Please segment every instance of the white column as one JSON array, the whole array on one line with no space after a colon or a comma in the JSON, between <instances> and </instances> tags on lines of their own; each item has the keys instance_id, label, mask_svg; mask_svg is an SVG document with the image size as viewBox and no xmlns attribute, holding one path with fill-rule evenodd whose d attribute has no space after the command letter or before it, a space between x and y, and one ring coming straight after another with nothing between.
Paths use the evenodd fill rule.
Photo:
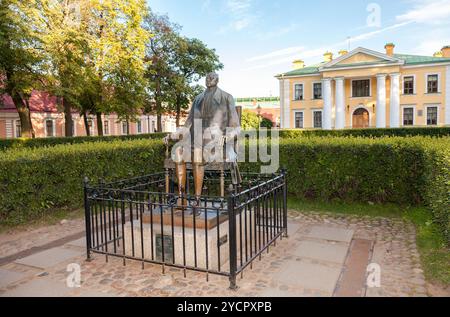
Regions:
<instances>
[{"instance_id":1,"label":"white column","mask_svg":"<svg viewBox=\"0 0 450 317\"><path fill-rule=\"evenodd\" d=\"M378 74L377 77L377 92L376 115L376 127L379 128L386 128L386 74Z\"/></svg>"},{"instance_id":2,"label":"white column","mask_svg":"<svg viewBox=\"0 0 450 317\"><path fill-rule=\"evenodd\" d=\"M280 82L280 127L283 129L289 129L290 127L290 80L288 79L281 79Z\"/></svg>"},{"instance_id":3,"label":"white column","mask_svg":"<svg viewBox=\"0 0 450 317\"><path fill-rule=\"evenodd\" d=\"M445 125L450 125L450 66L447 66L446 69L446 76L445 95Z\"/></svg>"},{"instance_id":4,"label":"white column","mask_svg":"<svg viewBox=\"0 0 450 317\"><path fill-rule=\"evenodd\" d=\"M344 78L342 77L337 77L339 78L335 78L336 87L335 92L336 90L336 101L335 99L336 107L336 114L335 129L344 129L345 127L345 99L344 82Z\"/></svg>"},{"instance_id":5,"label":"white column","mask_svg":"<svg viewBox=\"0 0 450 317\"><path fill-rule=\"evenodd\" d=\"M279 79L279 87L280 105L280 128L283 128L284 126L284 81L283 79Z\"/></svg>"},{"instance_id":6,"label":"white column","mask_svg":"<svg viewBox=\"0 0 450 317\"><path fill-rule=\"evenodd\" d=\"M396 128L400 127L400 73L393 73L391 74L390 75L391 84L390 95L390 127L392 128Z\"/></svg>"},{"instance_id":7,"label":"white column","mask_svg":"<svg viewBox=\"0 0 450 317\"><path fill-rule=\"evenodd\" d=\"M332 99L331 82L331 78L326 78L322 79L323 100L324 104L323 113L323 129L326 130L331 130L332 128Z\"/></svg>"}]
</instances>

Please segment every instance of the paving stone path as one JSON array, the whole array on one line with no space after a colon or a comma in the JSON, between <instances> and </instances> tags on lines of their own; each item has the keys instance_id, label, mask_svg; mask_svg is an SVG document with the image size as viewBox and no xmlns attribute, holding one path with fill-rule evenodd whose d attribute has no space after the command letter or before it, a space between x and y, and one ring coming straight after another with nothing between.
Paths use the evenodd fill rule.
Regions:
<instances>
[{"instance_id":1,"label":"paving stone path","mask_svg":"<svg viewBox=\"0 0 450 317\"><path fill-rule=\"evenodd\" d=\"M130 261L124 267L121 259L109 257L107 264L104 256L95 255L92 262L85 262L85 239L78 239L35 253L0 266L0 296L216 296L220 297L247 296L305 296L428 296L427 284L424 278L415 241L415 231L414 226L399 219L394 219L302 213L290 211L288 225L289 239L278 240L276 247L271 247L269 253L264 253L261 259L254 262L252 269L248 268L238 280L239 289L235 292L228 289L228 278L210 275L207 282L205 273L187 272L186 279L180 269L166 268L166 274L162 275L161 266L148 264L142 269L140 262ZM6 238L0 235L0 257L10 256L40 244L29 241L36 232ZM366 274L365 269L369 263L377 263L381 269L381 287L369 288L365 286ZM42 245L64 237L62 225L39 230L45 233L46 238L36 238ZM67 269L70 263L80 264L81 270L81 287L69 288L66 280L73 281ZM75 220L67 235L76 233L74 228L83 229L83 220Z\"/></svg>"}]
</instances>

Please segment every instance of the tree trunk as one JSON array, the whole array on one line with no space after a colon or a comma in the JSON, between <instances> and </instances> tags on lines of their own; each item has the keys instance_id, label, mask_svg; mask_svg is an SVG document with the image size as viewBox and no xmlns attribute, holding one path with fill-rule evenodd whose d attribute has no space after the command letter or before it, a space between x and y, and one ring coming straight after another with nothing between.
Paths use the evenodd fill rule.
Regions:
<instances>
[{"instance_id":1,"label":"tree trunk","mask_svg":"<svg viewBox=\"0 0 450 317\"><path fill-rule=\"evenodd\" d=\"M162 103L160 98L161 94L161 85L159 79L156 79L156 86L155 99L157 118L157 132L163 132L162 123Z\"/></svg>"},{"instance_id":2,"label":"tree trunk","mask_svg":"<svg viewBox=\"0 0 450 317\"><path fill-rule=\"evenodd\" d=\"M65 136L68 137L73 137L73 127L74 123L72 117L72 113L70 104L64 97L63 99L63 104L65 120Z\"/></svg>"},{"instance_id":3,"label":"tree trunk","mask_svg":"<svg viewBox=\"0 0 450 317\"><path fill-rule=\"evenodd\" d=\"M98 136L102 136L104 135L103 130L102 114L99 112L96 113L97 122L97 126Z\"/></svg>"},{"instance_id":4,"label":"tree trunk","mask_svg":"<svg viewBox=\"0 0 450 317\"><path fill-rule=\"evenodd\" d=\"M83 114L83 118L85 127L86 135L89 136L90 136L90 131L89 124L87 116L87 114L85 111Z\"/></svg>"},{"instance_id":5,"label":"tree trunk","mask_svg":"<svg viewBox=\"0 0 450 317\"><path fill-rule=\"evenodd\" d=\"M176 127L178 128L180 125L181 109L181 103L180 101L181 99L178 95L176 98Z\"/></svg>"},{"instance_id":6,"label":"tree trunk","mask_svg":"<svg viewBox=\"0 0 450 317\"><path fill-rule=\"evenodd\" d=\"M159 112L157 115L157 132L163 132L162 123L162 116Z\"/></svg>"},{"instance_id":7,"label":"tree trunk","mask_svg":"<svg viewBox=\"0 0 450 317\"><path fill-rule=\"evenodd\" d=\"M12 92L11 96L18 112L21 124L21 133L22 137L27 138L34 138L35 134L32 126L30 110L28 105L26 103L18 94Z\"/></svg>"}]
</instances>

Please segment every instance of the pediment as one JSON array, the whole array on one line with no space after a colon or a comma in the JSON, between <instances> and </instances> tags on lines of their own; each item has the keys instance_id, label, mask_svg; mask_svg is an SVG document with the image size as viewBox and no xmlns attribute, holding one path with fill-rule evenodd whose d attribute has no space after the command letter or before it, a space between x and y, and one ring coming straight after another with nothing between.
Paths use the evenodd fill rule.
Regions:
<instances>
[{"instance_id":1,"label":"pediment","mask_svg":"<svg viewBox=\"0 0 450 317\"><path fill-rule=\"evenodd\" d=\"M384 62L388 60L384 59L371 55L364 53L358 53L354 55L344 59L341 61L333 65L335 66L352 64L369 63Z\"/></svg>"},{"instance_id":2,"label":"pediment","mask_svg":"<svg viewBox=\"0 0 450 317\"><path fill-rule=\"evenodd\" d=\"M386 55L385 54L360 47L356 49L322 66L321 69L331 68L335 68L341 66L354 66L372 64L381 64L402 63L403 61L395 57Z\"/></svg>"}]
</instances>

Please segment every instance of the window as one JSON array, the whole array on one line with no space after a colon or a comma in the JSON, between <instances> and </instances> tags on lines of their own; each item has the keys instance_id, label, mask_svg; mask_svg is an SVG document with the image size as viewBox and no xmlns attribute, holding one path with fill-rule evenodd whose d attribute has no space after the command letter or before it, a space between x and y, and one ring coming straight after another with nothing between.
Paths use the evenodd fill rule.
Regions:
<instances>
[{"instance_id":1,"label":"window","mask_svg":"<svg viewBox=\"0 0 450 317\"><path fill-rule=\"evenodd\" d=\"M89 131L91 136L94 135L94 121L91 119L89 119L88 122Z\"/></svg>"},{"instance_id":2,"label":"window","mask_svg":"<svg viewBox=\"0 0 450 317\"><path fill-rule=\"evenodd\" d=\"M314 83L313 86L313 99L322 99L322 83Z\"/></svg>"},{"instance_id":3,"label":"window","mask_svg":"<svg viewBox=\"0 0 450 317\"><path fill-rule=\"evenodd\" d=\"M151 126L151 131L152 133L156 131L156 125L155 121L152 121Z\"/></svg>"},{"instance_id":4,"label":"window","mask_svg":"<svg viewBox=\"0 0 450 317\"><path fill-rule=\"evenodd\" d=\"M110 134L109 127L109 120L105 120L103 123L103 131L104 135L108 135Z\"/></svg>"},{"instance_id":5,"label":"window","mask_svg":"<svg viewBox=\"0 0 450 317\"><path fill-rule=\"evenodd\" d=\"M127 132L129 132L128 127L129 129L128 124L128 122L127 121L123 121L122 124L122 134L126 135L130 134Z\"/></svg>"},{"instance_id":6,"label":"window","mask_svg":"<svg viewBox=\"0 0 450 317\"><path fill-rule=\"evenodd\" d=\"M50 119L47 119L45 123L46 138L47 137L53 137L54 135L54 121Z\"/></svg>"},{"instance_id":7,"label":"window","mask_svg":"<svg viewBox=\"0 0 450 317\"><path fill-rule=\"evenodd\" d=\"M313 114L313 128L322 128L322 111L314 111Z\"/></svg>"},{"instance_id":8,"label":"window","mask_svg":"<svg viewBox=\"0 0 450 317\"><path fill-rule=\"evenodd\" d=\"M410 126L414 125L414 108L404 108L403 111L403 125L406 126Z\"/></svg>"},{"instance_id":9,"label":"window","mask_svg":"<svg viewBox=\"0 0 450 317\"><path fill-rule=\"evenodd\" d=\"M427 125L437 125L438 123L438 107L434 106L432 107L428 107L427 110Z\"/></svg>"},{"instance_id":10,"label":"window","mask_svg":"<svg viewBox=\"0 0 450 317\"><path fill-rule=\"evenodd\" d=\"M404 94L406 95L410 95L414 94L414 76L407 76L409 77L404 77Z\"/></svg>"},{"instance_id":11,"label":"window","mask_svg":"<svg viewBox=\"0 0 450 317\"><path fill-rule=\"evenodd\" d=\"M353 80L352 83L352 97L370 97L370 79L367 79L363 80Z\"/></svg>"},{"instance_id":12,"label":"window","mask_svg":"<svg viewBox=\"0 0 450 317\"><path fill-rule=\"evenodd\" d=\"M427 78L427 93L438 93L438 79L439 79L437 74L432 74L434 75L428 75Z\"/></svg>"},{"instance_id":13,"label":"window","mask_svg":"<svg viewBox=\"0 0 450 317\"><path fill-rule=\"evenodd\" d=\"M16 138L20 138L21 136L21 124L20 120L16 120L15 123L15 134Z\"/></svg>"},{"instance_id":14,"label":"window","mask_svg":"<svg viewBox=\"0 0 450 317\"><path fill-rule=\"evenodd\" d=\"M76 127L77 121L73 119L72 122L71 130L72 132L72 136L76 136Z\"/></svg>"},{"instance_id":15,"label":"window","mask_svg":"<svg viewBox=\"0 0 450 317\"><path fill-rule=\"evenodd\" d=\"M304 125L303 123L304 119L304 115L303 112L295 112L295 128L298 129L303 129Z\"/></svg>"},{"instance_id":16,"label":"window","mask_svg":"<svg viewBox=\"0 0 450 317\"><path fill-rule=\"evenodd\" d=\"M294 100L302 100L304 99L303 92L303 84L295 84L294 89Z\"/></svg>"},{"instance_id":17,"label":"window","mask_svg":"<svg viewBox=\"0 0 450 317\"><path fill-rule=\"evenodd\" d=\"M137 133L140 133L138 134L142 133L142 121L140 120L138 121L137 122Z\"/></svg>"}]
</instances>

